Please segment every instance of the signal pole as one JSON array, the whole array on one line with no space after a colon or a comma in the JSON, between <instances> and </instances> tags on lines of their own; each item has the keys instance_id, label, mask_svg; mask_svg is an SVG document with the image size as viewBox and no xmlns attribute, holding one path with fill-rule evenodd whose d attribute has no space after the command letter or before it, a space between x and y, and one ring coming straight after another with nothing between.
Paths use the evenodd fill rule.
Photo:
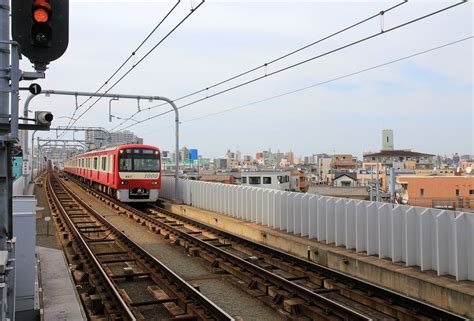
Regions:
<instances>
[{"instance_id":1,"label":"signal pole","mask_svg":"<svg viewBox=\"0 0 474 321\"><path fill-rule=\"evenodd\" d=\"M9 135L10 129L4 130L0 129L0 250L7 250L7 243L8 235L12 232L9 228L11 224L9 221L12 210L12 205L10 200L12 188L11 173L11 144ZM10 47L9 43L10 9L9 0L0 0L0 125L9 124L9 94L10 90L9 83L9 61Z\"/></svg>"}]
</instances>

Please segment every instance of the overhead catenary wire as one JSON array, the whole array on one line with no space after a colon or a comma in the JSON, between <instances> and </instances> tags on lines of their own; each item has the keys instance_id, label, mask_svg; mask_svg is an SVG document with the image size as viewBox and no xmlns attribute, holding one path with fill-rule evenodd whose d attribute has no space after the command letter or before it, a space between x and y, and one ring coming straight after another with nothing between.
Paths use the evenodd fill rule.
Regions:
<instances>
[{"instance_id":1,"label":"overhead catenary wire","mask_svg":"<svg viewBox=\"0 0 474 321\"><path fill-rule=\"evenodd\" d=\"M450 46L472 39L474 36L469 36L464 38L463 38L418 52L399 58L383 63L333 78L313 84L283 93L275 95L245 104L233 107L200 116L186 120L182 120L181 123L185 123L199 120L233 111L276 99L323 85L360 74L396 63L402 61L435 51ZM155 130L145 133L146 135L157 131Z\"/></svg>"},{"instance_id":2,"label":"overhead catenary wire","mask_svg":"<svg viewBox=\"0 0 474 321\"><path fill-rule=\"evenodd\" d=\"M194 118L186 120L181 121L181 123L185 123L194 121L210 117L229 112L254 105L289 95L316 87L324 85L335 81L347 78L363 73L386 66L434 51L466 41L474 38L474 36L469 36L464 38L441 45L435 47L393 60L357 71L330 79L297 89L280 94L265 98L260 100L230 108L216 112L207 114Z\"/></svg>"},{"instance_id":3,"label":"overhead catenary wire","mask_svg":"<svg viewBox=\"0 0 474 321\"><path fill-rule=\"evenodd\" d=\"M178 0L175 4L160 21L142 41L130 54L124 61L105 81L94 93L98 93L102 88L106 86L111 79L125 66L136 53L156 31L168 17L176 8L182 0ZM79 109L85 104L93 98L93 96L90 96L83 102L79 105L76 104L75 108L71 117L66 128L71 127L71 122L74 117Z\"/></svg>"},{"instance_id":4,"label":"overhead catenary wire","mask_svg":"<svg viewBox=\"0 0 474 321\"><path fill-rule=\"evenodd\" d=\"M161 44L182 24L206 1L202 0L196 7L191 9L189 13L177 24L157 43L140 59L137 63L133 64L131 68L130 68L116 81L104 92L102 96L100 96L84 111L76 118L73 121L69 126L72 126L83 116L98 103L101 99L106 94L125 78L129 73L142 62Z\"/></svg>"},{"instance_id":5,"label":"overhead catenary wire","mask_svg":"<svg viewBox=\"0 0 474 321\"><path fill-rule=\"evenodd\" d=\"M211 95L195 100L177 108L182 109L203 101L228 92L247 85L268 77L293 68L336 52L353 46L355 45L393 31L422 20L445 11L455 7L466 2L465 0L443 8L422 16L379 32L334 49L291 65L277 70L262 76L250 80L220 91ZM121 128L120 130L124 130L151 120L166 114L173 112L173 110L167 110L167 111L148 117L136 123Z\"/></svg>"},{"instance_id":6,"label":"overhead catenary wire","mask_svg":"<svg viewBox=\"0 0 474 321\"><path fill-rule=\"evenodd\" d=\"M326 36L308 44L260 65L249 69L236 75L227 78L223 80L201 89L177 98L172 101L175 102L185 99L204 92L254 72L259 70L293 55L342 33L361 25L390 11L408 2L407 0L406 0L370 16ZM143 111L150 110L168 104L166 103L162 103L137 111L127 118L122 118L124 120L110 130L113 130L121 126Z\"/></svg>"}]
</instances>

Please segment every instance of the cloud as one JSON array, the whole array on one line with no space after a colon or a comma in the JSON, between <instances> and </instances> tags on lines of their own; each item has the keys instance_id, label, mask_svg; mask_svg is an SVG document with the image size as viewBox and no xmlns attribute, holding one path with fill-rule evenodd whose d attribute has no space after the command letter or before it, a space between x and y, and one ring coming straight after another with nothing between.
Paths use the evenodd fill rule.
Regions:
<instances>
[{"instance_id":1,"label":"cloud","mask_svg":"<svg viewBox=\"0 0 474 321\"><path fill-rule=\"evenodd\" d=\"M285 97L216 116L182 124L182 144L199 148L204 155L217 156L238 145L246 154L262 148L291 149L304 155L318 152L347 151L359 155L365 150L379 148L380 129L394 127L397 146L435 153L474 153L472 123L472 41L453 46L403 62ZM397 2L352 3L348 2L206 2L202 7L111 92L179 97L261 64L322 37L392 5ZM181 110L182 119L189 119L258 100L372 66L472 34L472 3L468 3L428 19L217 97ZM73 1L71 5L70 45L64 57L51 64L45 80L39 81L44 88L90 91L96 90L142 40L173 4L168 2L95 2ZM270 72L379 31L379 19L317 45L266 68ZM130 129L144 134L145 142L172 149L174 144L173 115L169 114ZM385 15L383 26L387 28L445 6L445 2L410 2ZM36 98L31 107L36 110L52 110L56 116L71 115L75 105L74 97ZM108 100L103 99L77 124L111 128L119 122L108 123ZM182 17L189 12L190 2L183 2L173 17L169 19L131 63L135 62ZM113 102L113 114L125 118L137 109L136 101ZM265 70L258 71L228 84L230 86L263 74ZM143 119L167 108L163 107L138 114L136 119ZM216 88L195 96L199 98L220 90ZM55 124L67 124L67 119L56 119ZM23 69L28 69L29 63L23 60ZM153 103L141 102L144 109Z\"/></svg>"}]
</instances>

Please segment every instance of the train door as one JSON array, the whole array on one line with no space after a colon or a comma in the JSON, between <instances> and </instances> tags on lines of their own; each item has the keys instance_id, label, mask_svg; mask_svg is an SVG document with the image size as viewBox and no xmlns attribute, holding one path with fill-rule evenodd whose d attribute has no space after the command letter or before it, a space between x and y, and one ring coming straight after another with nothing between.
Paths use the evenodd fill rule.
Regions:
<instances>
[{"instance_id":1,"label":"train door","mask_svg":"<svg viewBox=\"0 0 474 321\"><path fill-rule=\"evenodd\" d=\"M106 178L107 184L110 184L110 155L106 156Z\"/></svg>"},{"instance_id":2,"label":"train door","mask_svg":"<svg viewBox=\"0 0 474 321\"><path fill-rule=\"evenodd\" d=\"M110 172L113 174L111 174L112 176L112 184L115 184L115 176L114 171L115 159L115 155L112 155L112 159Z\"/></svg>"},{"instance_id":3,"label":"train door","mask_svg":"<svg viewBox=\"0 0 474 321\"><path fill-rule=\"evenodd\" d=\"M94 164L93 168L95 172L93 176L94 179L97 180L98 180L99 176L99 166L98 161L99 163L98 157L94 157L93 160Z\"/></svg>"}]
</instances>

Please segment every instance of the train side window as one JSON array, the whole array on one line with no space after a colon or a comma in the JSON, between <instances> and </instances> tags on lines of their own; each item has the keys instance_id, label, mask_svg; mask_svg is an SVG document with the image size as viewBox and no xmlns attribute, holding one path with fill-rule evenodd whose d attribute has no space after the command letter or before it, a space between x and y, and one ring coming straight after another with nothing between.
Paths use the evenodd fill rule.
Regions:
<instances>
[{"instance_id":1,"label":"train side window","mask_svg":"<svg viewBox=\"0 0 474 321\"><path fill-rule=\"evenodd\" d=\"M93 169L97 170L98 168L98 157L94 157L93 162Z\"/></svg>"},{"instance_id":2,"label":"train side window","mask_svg":"<svg viewBox=\"0 0 474 321\"><path fill-rule=\"evenodd\" d=\"M102 157L101 160L102 164L101 168L102 166L102 171L106 171L107 162L107 158L106 157Z\"/></svg>"},{"instance_id":3,"label":"train side window","mask_svg":"<svg viewBox=\"0 0 474 321\"><path fill-rule=\"evenodd\" d=\"M250 176L249 179L249 184L261 184L261 177L257 176Z\"/></svg>"}]
</instances>

